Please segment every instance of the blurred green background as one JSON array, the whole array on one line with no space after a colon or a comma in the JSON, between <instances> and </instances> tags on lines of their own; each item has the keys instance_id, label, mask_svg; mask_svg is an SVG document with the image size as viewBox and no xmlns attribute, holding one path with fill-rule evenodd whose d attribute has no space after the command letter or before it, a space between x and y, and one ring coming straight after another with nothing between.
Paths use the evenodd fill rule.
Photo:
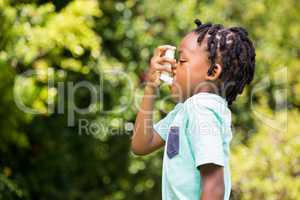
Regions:
<instances>
[{"instance_id":1,"label":"blurred green background","mask_svg":"<svg viewBox=\"0 0 300 200\"><path fill-rule=\"evenodd\" d=\"M261 0L257 1L245 0L218 0L214 1L186 0L165 0L161 1L137 0L112 1L108 0L0 0L0 106L0 199L62 199L66 200L85 199L90 200L161 199L161 180L162 150L144 157L135 157L130 150L130 138L132 132L128 131L134 122L140 97L143 92L142 81L150 58L155 47L162 44L178 45L180 40L186 33L194 28L193 19L198 18L205 22L221 23L227 26L241 25L247 29L255 44L257 65L255 79L252 84L238 99L232 107L234 135L231 160L232 176L232 199L244 199L289 200L300 199L300 109L300 36L300 3L296 0ZM104 98L89 108L89 112L85 114L75 113L70 123L73 108L87 108L91 102L90 92L85 87L77 88L72 100L68 95L68 83L75 84L85 80L95 86L99 86L100 79L104 87L99 89ZM169 101L163 101L163 97L168 94L167 88L163 88L156 106L155 120L159 120L175 105ZM90 134L80 132L79 124L82 119L87 123L99 123L103 127ZM106 72L110 70L117 70L126 74L134 88L134 98L132 99L132 89L124 77ZM27 108L32 108L37 113L24 112L18 103L22 102ZM128 105L126 110L116 113L104 113L103 111L115 110ZM120 130L118 133L107 130Z\"/></svg>"}]
</instances>

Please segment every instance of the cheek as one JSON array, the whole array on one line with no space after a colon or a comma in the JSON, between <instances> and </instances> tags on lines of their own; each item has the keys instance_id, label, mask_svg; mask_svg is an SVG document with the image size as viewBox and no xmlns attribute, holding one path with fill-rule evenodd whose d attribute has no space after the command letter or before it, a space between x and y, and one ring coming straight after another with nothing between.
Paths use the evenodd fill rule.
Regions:
<instances>
[{"instance_id":1,"label":"cheek","mask_svg":"<svg viewBox=\"0 0 300 200\"><path fill-rule=\"evenodd\" d=\"M178 70L177 68L176 75L176 84L180 85L181 87L186 85L187 78L188 74L188 71L186 66L181 66Z\"/></svg>"},{"instance_id":2,"label":"cheek","mask_svg":"<svg viewBox=\"0 0 300 200\"><path fill-rule=\"evenodd\" d=\"M186 89L185 90L187 83L187 73L186 66L181 65L183 66L178 66L178 68L176 70L176 77L174 82L172 86L172 93L177 95L182 96L182 95Z\"/></svg>"},{"instance_id":3,"label":"cheek","mask_svg":"<svg viewBox=\"0 0 300 200\"><path fill-rule=\"evenodd\" d=\"M192 84L193 83L205 81L208 69L208 64L202 60L198 60L198 61L193 63L190 67L191 67L190 71L191 71L190 75L191 79Z\"/></svg>"}]
</instances>

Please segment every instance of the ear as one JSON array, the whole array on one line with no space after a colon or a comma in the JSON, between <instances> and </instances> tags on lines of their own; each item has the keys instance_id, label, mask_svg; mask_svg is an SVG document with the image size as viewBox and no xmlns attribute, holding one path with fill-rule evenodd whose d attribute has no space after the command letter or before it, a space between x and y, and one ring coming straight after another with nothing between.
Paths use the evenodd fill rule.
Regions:
<instances>
[{"instance_id":1,"label":"ear","mask_svg":"<svg viewBox=\"0 0 300 200\"><path fill-rule=\"evenodd\" d=\"M216 63L213 70L211 74L207 73L206 78L206 80L213 81L214 81L220 77L222 70L222 69L221 65Z\"/></svg>"}]
</instances>

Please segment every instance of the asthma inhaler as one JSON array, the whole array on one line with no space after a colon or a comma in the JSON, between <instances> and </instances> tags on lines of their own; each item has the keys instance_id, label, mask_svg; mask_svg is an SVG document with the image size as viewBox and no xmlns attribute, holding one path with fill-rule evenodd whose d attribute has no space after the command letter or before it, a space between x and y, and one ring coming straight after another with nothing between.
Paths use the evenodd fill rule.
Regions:
<instances>
[{"instance_id":1,"label":"asthma inhaler","mask_svg":"<svg viewBox=\"0 0 300 200\"><path fill-rule=\"evenodd\" d=\"M163 70L160 76L160 79L166 83L166 84L171 85L173 81L173 78L171 77L171 73L164 71ZM175 48L173 49L169 48L171 49L167 49L165 53L164 57L171 59L174 59L175 55ZM164 66L169 67L167 68L171 69L171 64L169 63L165 63Z\"/></svg>"}]
</instances>

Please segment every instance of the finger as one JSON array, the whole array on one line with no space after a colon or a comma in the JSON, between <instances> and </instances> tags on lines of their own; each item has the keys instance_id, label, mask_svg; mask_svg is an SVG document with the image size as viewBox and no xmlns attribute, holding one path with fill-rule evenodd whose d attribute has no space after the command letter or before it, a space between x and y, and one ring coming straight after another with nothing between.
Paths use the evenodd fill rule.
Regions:
<instances>
[{"instance_id":1,"label":"finger","mask_svg":"<svg viewBox=\"0 0 300 200\"><path fill-rule=\"evenodd\" d=\"M164 57L161 57L157 58L156 62L161 63L159 64L170 63L172 66L176 64L176 59L172 59Z\"/></svg>"},{"instance_id":2,"label":"finger","mask_svg":"<svg viewBox=\"0 0 300 200\"><path fill-rule=\"evenodd\" d=\"M173 68L171 68L173 76L177 75L176 74L176 72L177 66L175 65L173 66L171 67Z\"/></svg>"},{"instance_id":3,"label":"finger","mask_svg":"<svg viewBox=\"0 0 300 200\"><path fill-rule=\"evenodd\" d=\"M160 78L161 72L160 71L156 71L156 78L155 83L156 85L160 85Z\"/></svg>"},{"instance_id":4,"label":"finger","mask_svg":"<svg viewBox=\"0 0 300 200\"><path fill-rule=\"evenodd\" d=\"M155 66L154 64L154 69L158 71L161 71L172 72L172 69L167 66L161 65L160 64L156 64Z\"/></svg>"},{"instance_id":5,"label":"finger","mask_svg":"<svg viewBox=\"0 0 300 200\"><path fill-rule=\"evenodd\" d=\"M157 69L156 74L156 78L159 78L161 74L161 71L158 71Z\"/></svg>"},{"instance_id":6,"label":"finger","mask_svg":"<svg viewBox=\"0 0 300 200\"><path fill-rule=\"evenodd\" d=\"M159 57L163 55L164 55L165 51L168 49L174 49L175 51L176 47L175 46L167 45L162 45L158 47L157 47L154 52L154 56L158 56Z\"/></svg>"},{"instance_id":7,"label":"finger","mask_svg":"<svg viewBox=\"0 0 300 200\"><path fill-rule=\"evenodd\" d=\"M178 65L176 62L175 64L171 66L172 70L176 70Z\"/></svg>"},{"instance_id":8,"label":"finger","mask_svg":"<svg viewBox=\"0 0 300 200\"><path fill-rule=\"evenodd\" d=\"M177 67L178 67L178 63L175 63L175 64L171 66L171 69L176 71Z\"/></svg>"}]
</instances>

